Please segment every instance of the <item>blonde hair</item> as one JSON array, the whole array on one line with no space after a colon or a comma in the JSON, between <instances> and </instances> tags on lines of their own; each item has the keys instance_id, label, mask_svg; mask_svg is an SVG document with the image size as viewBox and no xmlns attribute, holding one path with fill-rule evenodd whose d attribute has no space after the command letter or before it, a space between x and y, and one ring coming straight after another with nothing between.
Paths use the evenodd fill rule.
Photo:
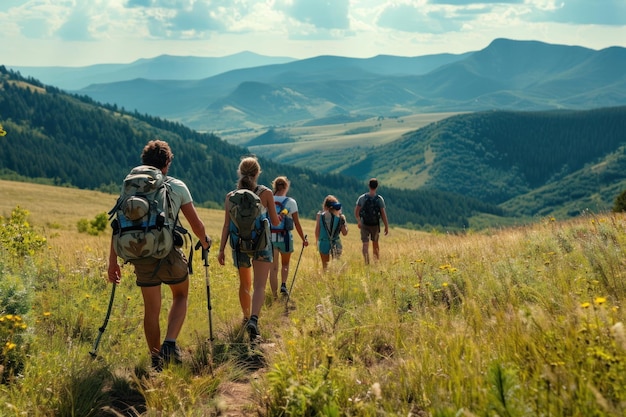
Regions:
<instances>
[{"instance_id":1,"label":"blonde hair","mask_svg":"<svg viewBox=\"0 0 626 417\"><path fill-rule=\"evenodd\" d=\"M338 199L333 195L327 195L324 200L322 208L322 212L323 211L329 208L332 203L337 203L338 201Z\"/></svg>"},{"instance_id":2,"label":"blonde hair","mask_svg":"<svg viewBox=\"0 0 626 417\"><path fill-rule=\"evenodd\" d=\"M237 188L242 189L248 189L253 191L256 187L257 183L256 182L258 177L262 171L259 163L255 155L242 158L237 171L239 178L237 185Z\"/></svg>"},{"instance_id":3,"label":"blonde hair","mask_svg":"<svg viewBox=\"0 0 626 417\"><path fill-rule=\"evenodd\" d=\"M273 182L272 181L273 193L275 194L279 191L284 189L288 189L290 185L290 182L286 176L280 176L275 178Z\"/></svg>"}]
</instances>

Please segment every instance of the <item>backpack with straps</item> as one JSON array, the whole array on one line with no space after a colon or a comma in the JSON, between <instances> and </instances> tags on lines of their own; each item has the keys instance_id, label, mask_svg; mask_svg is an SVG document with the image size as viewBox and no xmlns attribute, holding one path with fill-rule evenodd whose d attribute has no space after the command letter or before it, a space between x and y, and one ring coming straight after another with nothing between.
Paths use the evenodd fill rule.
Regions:
<instances>
[{"instance_id":1,"label":"backpack with straps","mask_svg":"<svg viewBox=\"0 0 626 417\"><path fill-rule=\"evenodd\" d=\"M284 233L293 230L294 226L293 219L290 214L289 210L286 206L287 202L291 199L289 197L285 197L282 202L275 201L276 211L278 216L280 220L280 224L278 226L270 225L271 231L274 233Z\"/></svg>"},{"instance_id":2,"label":"backpack with straps","mask_svg":"<svg viewBox=\"0 0 626 417\"><path fill-rule=\"evenodd\" d=\"M170 187L160 169L150 166L142 165L132 169L123 181L121 193L115 205L109 212L109 220L113 219L111 225L113 229L113 244L118 256L127 262L148 258L164 259L175 245L182 246L183 240L181 235L188 232L181 226L177 226L178 219L171 211Z\"/></svg>"},{"instance_id":3,"label":"backpack with straps","mask_svg":"<svg viewBox=\"0 0 626 417\"><path fill-rule=\"evenodd\" d=\"M365 198L359 214L363 221L363 225L374 226L378 226L380 221L381 213L379 202L379 195L372 197L366 193Z\"/></svg>"},{"instance_id":4,"label":"backpack with straps","mask_svg":"<svg viewBox=\"0 0 626 417\"><path fill-rule=\"evenodd\" d=\"M233 192L229 197L230 207L229 213L231 221L231 244L234 249L241 253L253 254L258 251L266 250L271 244L269 233L269 220L263 213L263 206L258 194L264 189L257 187L255 192L245 189L239 189ZM237 239L232 239L234 235Z\"/></svg>"}]
</instances>

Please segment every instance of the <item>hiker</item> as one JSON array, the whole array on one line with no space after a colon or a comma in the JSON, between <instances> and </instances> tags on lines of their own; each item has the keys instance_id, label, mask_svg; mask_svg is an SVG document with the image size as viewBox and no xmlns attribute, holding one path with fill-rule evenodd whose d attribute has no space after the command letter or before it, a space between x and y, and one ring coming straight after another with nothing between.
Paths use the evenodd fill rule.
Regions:
<instances>
[{"instance_id":1,"label":"hiker","mask_svg":"<svg viewBox=\"0 0 626 417\"><path fill-rule=\"evenodd\" d=\"M267 186L257 185L258 178L261 173L261 167L256 157L248 156L241 160L238 169L239 178L236 189L228 193L225 199L225 213L218 256L219 265L225 265L225 250L226 242L230 240L234 265L238 270L240 280L239 289L239 298L243 316L243 321L252 341L259 335L258 320L265 298L265 290L268 277L273 261L273 256L269 233L269 225L267 221L263 221L267 238L265 242L260 242L257 250L250 253L240 251L241 238L231 216L231 197L238 190L247 189L259 196L262 207L261 216L270 220L271 224L277 226L280 222L276 212L272 192ZM253 287L253 292L251 297L251 287Z\"/></svg>"},{"instance_id":2,"label":"hiker","mask_svg":"<svg viewBox=\"0 0 626 417\"><path fill-rule=\"evenodd\" d=\"M175 245L163 259L157 259L153 257L128 261L133 264L136 277L136 285L141 288L144 304L144 317L143 322L145 336L151 358L152 367L159 372L164 363L181 363L180 350L176 342L186 317L189 286L188 270L188 261L180 248L182 241ZM190 192L185 183L167 174L173 159L173 154L167 142L160 140L152 140L147 143L141 155L142 164L159 169L164 178L164 182L169 188L169 199L171 213L177 218L180 210L182 212L204 249L210 248L211 240L206 233L204 224L198 215ZM161 302L161 284L169 285L172 295L172 302L168 317L167 327L163 343L161 343L160 318ZM111 240L108 270L108 280L116 286L121 280L121 271L114 241L115 235Z\"/></svg>"},{"instance_id":3,"label":"hiker","mask_svg":"<svg viewBox=\"0 0 626 417\"><path fill-rule=\"evenodd\" d=\"M361 240L363 244L362 251L365 263L369 265L369 240L372 240L373 253L375 260L379 260L380 248L379 249L380 226L381 217L384 224L384 234L388 235L388 222L385 203L383 197L377 193L378 183L376 178L369 179L369 192L361 195L358 199L355 208L354 214L357 221L357 225L360 230Z\"/></svg>"},{"instance_id":4,"label":"hiker","mask_svg":"<svg viewBox=\"0 0 626 417\"><path fill-rule=\"evenodd\" d=\"M348 231L345 215L341 213L342 205L334 195L328 195L324 200L321 211L317 213L316 220L315 235L318 248L322 262L323 270L326 271L330 258L337 259L341 256L342 252L341 235L347 235Z\"/></svg>"},{"instance_id":5,"label":"hiker","mask_svg":"<svg viewBox=\"0 0 626 417\"><path fill-rule=\"evenodd\" d=\"M308 246L308 242L306 237L303 232L299 219L297 202L292 198L287 196L290 186L290 181L284 176L279 176L273 181L272 185L274 196L274 201L277 213L281 221L279 225L271 228L271 237L273 249L273 265L270 271L270 286L274 298L278 298L278 278L279 260L281 265L280 271L281 275L281 280L280 293L284 296L288 296L287 283L289 271L290 258L294 250L294 244L292 231L294 226L303 242L303 246Z\"/></svg>"}]
</instances>

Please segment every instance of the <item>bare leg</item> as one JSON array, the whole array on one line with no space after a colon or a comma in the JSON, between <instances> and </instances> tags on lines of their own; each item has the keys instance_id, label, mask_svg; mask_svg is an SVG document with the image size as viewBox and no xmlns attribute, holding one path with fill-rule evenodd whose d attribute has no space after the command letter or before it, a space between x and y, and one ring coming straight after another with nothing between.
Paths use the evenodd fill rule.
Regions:
<instances>
[{"instance_id":1,"label":"bare leg","mask_svg":"<svg viewBox=\"0 0 626 417\"><path fill-rule=\"evenodd\" d=\"M274 251L273 256L273 261L272 266L270 272L270 285L272 294L276 299L278 295L278 279L279 257L279 251L276 247L272 250Z\"/></svg>"},{"instance_id":2,"label":"bare leg","mask_svg":"<svg viewBox=\"0 0 626 417\"><path fill-rule=\"evenodd\" d=\"M374 259L377 261L379 260L379 242L377 241L372 241Z\"/></svg>"},{"instance_id":3,"label":"bare leg","mask_svg":"<svg viewBox=\"0 0 626 417\"><path fill-rule=\"evenodd\" d=\"M144 331L147 344L151 355L158 354L160 350L161 343L160 338L160 329L159 320L161 305L161 286L153 286L151 287L141 287L144 304Z\"/></svg>"},{"instance_id":4,"label":"bare leg","mask_svg":"<svg viewBox=\"0 0 626 417\"><path fill-rule=\"evenodd\" d=\"M265 290L270 270L272 266L272 263L258 260L253 260L253 269L254 273L252 301L252 315L256 315L258 317L265 300Z\"/></svg>"},{"instance_id":5,"label":"bare leg","mask_svg":"<svg viewBox=\"0 0 626 417\"><path fill-rule=\"evenodd\" d=\"M171 290L173 299L171 308L168 317L168 324L165 339L170 340L175 340L178 336L181 330L186 317L188 303L189 279L188 279L181 283L172 285L169 286Z\"/></svg>"},{"instance_id":6,"label":"bare leg","mask_svg":"<svg viewBox=\"0 0 626 417\"><path fill-rule=\"evenodd\" d=\"M323 271L325 272L327 269L328 263L330 259L330 255L328 254L321 254L320 252L320 256L322 261Z\"/></svg>"},{"instance_id":7,"label":"bare leg","mask_svg":"<svg viewBox=\"0 0 626 417\"><path fill-rule=\"evenodd\" d=\"M284 253L282 254L281 255L281 283L286 285L288 278L291 253Z\"/></svg>"},{"instance_id":8,"label":"bare leg","mask_svg":"<svg viewBox=\"0 0 626 417\"><path fill-rule=\"evenodd\" d=\"M369 264L369 242L364 242L362 247L362 251L365 263L368 264Z\"/></svg>"},{"instance_id":9,"label":"bare leg","mask_svg":"<svg viewBox=\"0 0 626 417\"><path fill-rule=\"evenodd\" d=\"M240 283L239 288L239 298L242 311L245 320L250 317L251 305L251 293L250 293L252 282L252 267L245 268L239 268Z\"/></svg>"}]
</instances>

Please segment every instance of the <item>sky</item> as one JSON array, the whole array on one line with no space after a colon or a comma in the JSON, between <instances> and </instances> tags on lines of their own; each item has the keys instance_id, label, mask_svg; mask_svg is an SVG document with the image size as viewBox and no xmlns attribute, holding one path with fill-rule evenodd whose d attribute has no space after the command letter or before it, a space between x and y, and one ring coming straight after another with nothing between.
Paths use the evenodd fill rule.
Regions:
<instances>
[{"instance_id":1,"label":"sky","mask_svg":"<svg viewBox=\"0 0 626 417\"><path fill-rule=\"evenodd\" d=\"M0 65L15 66L83 66L104 63L127 63L164 54L182 56L220 57L250 51L261 55L301 59L321 55L331 55L366 58L382 54L414 57L442 53L461 53L483 49L495 39L534 40L555 44L581 46L597 50L612 46L626 47L626 0L285 0L0 0Z\"/></svg>"}]
</instances>

